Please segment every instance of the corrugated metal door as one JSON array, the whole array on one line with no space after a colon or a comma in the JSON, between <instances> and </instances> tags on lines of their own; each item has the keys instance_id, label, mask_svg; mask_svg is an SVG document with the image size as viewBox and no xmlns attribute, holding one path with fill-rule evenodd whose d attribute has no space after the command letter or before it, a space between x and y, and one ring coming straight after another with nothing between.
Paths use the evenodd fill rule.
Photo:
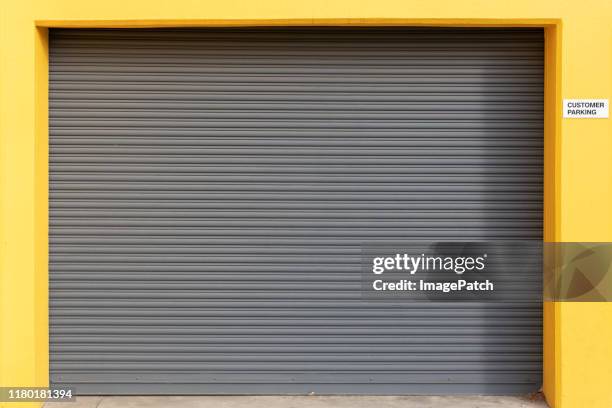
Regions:
<instances>
[{"instance_id":1,"label":"corrugated metal door","mask_svg":"<svg viewBox=\"0 0 612 408\"><path fill-rule=\"evenodd\" d=\"M50 213L51 379L54 384L73 384L79 393L427 393L512 393L538 390L541 374L541 304L409 304L363 303L360 298L360 243L382 240L542 239L543 109L543 34L541 30L485 29L391 29L285 28L279 29L125 30L52 30L50 52Z\"/></svg>"}]
</instances>

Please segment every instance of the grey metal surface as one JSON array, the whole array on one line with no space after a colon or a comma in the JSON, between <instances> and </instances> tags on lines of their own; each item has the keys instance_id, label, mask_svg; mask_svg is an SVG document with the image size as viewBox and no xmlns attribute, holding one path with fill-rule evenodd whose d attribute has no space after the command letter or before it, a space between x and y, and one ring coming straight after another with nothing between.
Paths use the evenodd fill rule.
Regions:
<instances>
[{"instance_id":1,"label":"grey metal surface","mask_svg":"<svg viewBox=\"0 0 612 408\"><path fill-rule=\"evenodd\" d=\"M360 300L360 243L392 240L542 239L543 107L543 34L541 30L485 29L296 29L110 30L52 30L50 44L50 324L51 382L74 385L80 394L272 393L433 394L460 393L505 394L538 390L541 374L541 304L477 303L405 304L365 303Z\"/></svg>"}]
</instances>

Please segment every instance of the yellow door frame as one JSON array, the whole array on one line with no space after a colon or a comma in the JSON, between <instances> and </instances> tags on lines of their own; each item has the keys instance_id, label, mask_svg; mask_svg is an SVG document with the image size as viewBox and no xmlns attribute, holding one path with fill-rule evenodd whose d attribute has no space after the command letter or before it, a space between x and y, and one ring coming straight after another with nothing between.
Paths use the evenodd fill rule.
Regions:
<instances>
[{"instance_id":1,"label":"yellow door frame","mask_svg":"<svg viewBox=\"0 0 612 408\"><path fill-rule=\"evenodd\" d=\"M555 176L557 172L557 155L556 118L558 118L557 87L556 75L559 32L558 22L544 21L477 21L379 20L364 20L356 21L344 20L326 20L308 21L300 20L224 21L180 21L168 22L156 21L118 22L105 22L45 21L37 22L40 55L37 61L37 70L39 74L36 86L37 94L37 150L38 156L36 161L37 179L36 219L37 245L37 287L39 291L37 298L37 316L40 321L39 329L45 333L38 338L40 343L37 348L48 348L47 289L42 282L48 281L47 261L48 253L48 110L47 102L48 96L48 28L58 27L83 28L125 28L148 27L152 28L169 27L272 26L420 26L443 27L542 27L545 33L545 155L544 162L545 172L544 225L545 241L555 241L556 199ZM556 380L555 360L556 362L554 327L555 315L559 311L553 305L544 308L544 346L545 350L544 373L544 388L547 395L554 395ZM40 353L38 364L43 366L48 364L48 353ZM40 372L42 383L48 383L48 376Z\"/></svg>"},{"instance_id":2,"label":"yellow door frame","mask_svg":"<svg viewBox=\"0 0 612 408\"><path fill-rule=\"evenodd\" d=\"M39 0L29 0L33 4L13 4L0 17L0 209L0 386L46 386L49 380L48 303L48 27L99 28L253 26L384 26L481 27L542 27L545 33L545 127L544 235L546 241L570 240L606 240L607 236L596 229L612 227L612 215L605 216L602 203L589 203L593 213L579 226L576 211L590 208L578 194L593 192L585 187L576 193L577 178L564 178L569 165L561 161L561 147L573 154L568 157L586 167L576 177L587 175L612 177L612 164L596 167L585 158L601 159L606 157L602 149L612 146L606 137L610 127L608 122L565 123L561 118L562 87L566 89L566 73L579 77L562 57L569 50L572 58L597 55L591 48L578 52L583 45L575 42L592 36L594 30L611 35L603 44L612 46L612 31L602 28L612 25L612 9L595 0L602 11L585 16L571 8L559 11L555 5L566 0L544 0L537 7L527 0L517 0L513 6L490 8L489 2L479 3L477 8L467 0L432 0L429 5L409 11L399 2L382 0L378 6L362 5L347 9L327 8L324 0L314 0L306 5L274 0L263 0L250 6L243 0L214 5L210 11L190 0L177 0L178 6L155 0L148 2L135 1L139 7L117 0L107 0L105 7L80 6L77 0L55 0L52 7ZM607 385L611 381L612 329L599 327L601 322L612 317L612 308L607 304L580 305L544 303L544 392L550 405L556 408L609 408L612 403L612 393ZM574 93L566 97L609 97L612 81L603 78L602 69L612 66L612 58L605 56L598 61L605 66L594 75L605 90L599 94L589 78L580 86L567 86ZM562 132L572 135L585 131L595 135L587 149L561 138ZM412 15L458 15L466 18L372 18L367 15ZM595 198L612 202L611 187ZM517 15L551 15L555 18L518 18ZM570 22L571 41L566 45L566 21ZM315 2L322 11L312 11ZM579 335L573 335L576 329L584 329ZM39 11L29 10L35 4ZM511 18L490 18L499 15ZM578 382L582 377L588 385ZM594 347L587 353L584 347ZM594 19L593 26L586 24Z\"/></svg>"}]
</instances>

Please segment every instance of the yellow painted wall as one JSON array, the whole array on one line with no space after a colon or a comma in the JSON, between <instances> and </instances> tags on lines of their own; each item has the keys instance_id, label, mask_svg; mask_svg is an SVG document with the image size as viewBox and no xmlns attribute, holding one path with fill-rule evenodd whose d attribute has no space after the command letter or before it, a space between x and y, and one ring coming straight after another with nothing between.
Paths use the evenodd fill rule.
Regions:
<instances>
[{"instance_id":1,"label":"yellow painted wall","mask_svg":"<svg viewBox=\"0 0 612 408\"><path fill-rule=\"evenodd\" d=\"M612 98L612 0L223 0L106 0L98 2L79 0L0 0L0 386L46 385L48 380L47 261L47 230L46 33L35 26L144 26L258 24L283 24L516 25L555 26L547 30L547 63L557 63L553 70L547 68L546 95L547 181L554 180L554 188L547 187L547 237L567 241L612 241L612 120L561 120L558 109L561 98ZM545 389L549 402L557 408L611 408L612 402L612 303L566 303L546 305L545 364ZM557 52L550 54L551 43Z\"/></svg>"}]
</instances>

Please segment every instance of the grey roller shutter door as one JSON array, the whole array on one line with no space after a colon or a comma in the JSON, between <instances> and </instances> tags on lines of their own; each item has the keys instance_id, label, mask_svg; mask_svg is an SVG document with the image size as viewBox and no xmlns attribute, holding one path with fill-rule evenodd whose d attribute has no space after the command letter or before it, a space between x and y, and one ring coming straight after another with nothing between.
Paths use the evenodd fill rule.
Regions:
<instances>
[{"instance_id":1,"label":"grey roller shutter door","mask_svg":"<svg viewBox=\"0 0 612 408\"><path fill-rule=\"evenodd\" d=\"M360 297L360 243L384 240L542 239L543 107L543 34L541 30L487 29L254 28L250 29L152 30L52 30L50 46L50 347L52 384L73 384L80 394L357 393L388 394L514 393L538 390L541 377L541 306L538 302L517 304L433 303L404 304L364 303Z\"/></svg>"}]
</instances>

